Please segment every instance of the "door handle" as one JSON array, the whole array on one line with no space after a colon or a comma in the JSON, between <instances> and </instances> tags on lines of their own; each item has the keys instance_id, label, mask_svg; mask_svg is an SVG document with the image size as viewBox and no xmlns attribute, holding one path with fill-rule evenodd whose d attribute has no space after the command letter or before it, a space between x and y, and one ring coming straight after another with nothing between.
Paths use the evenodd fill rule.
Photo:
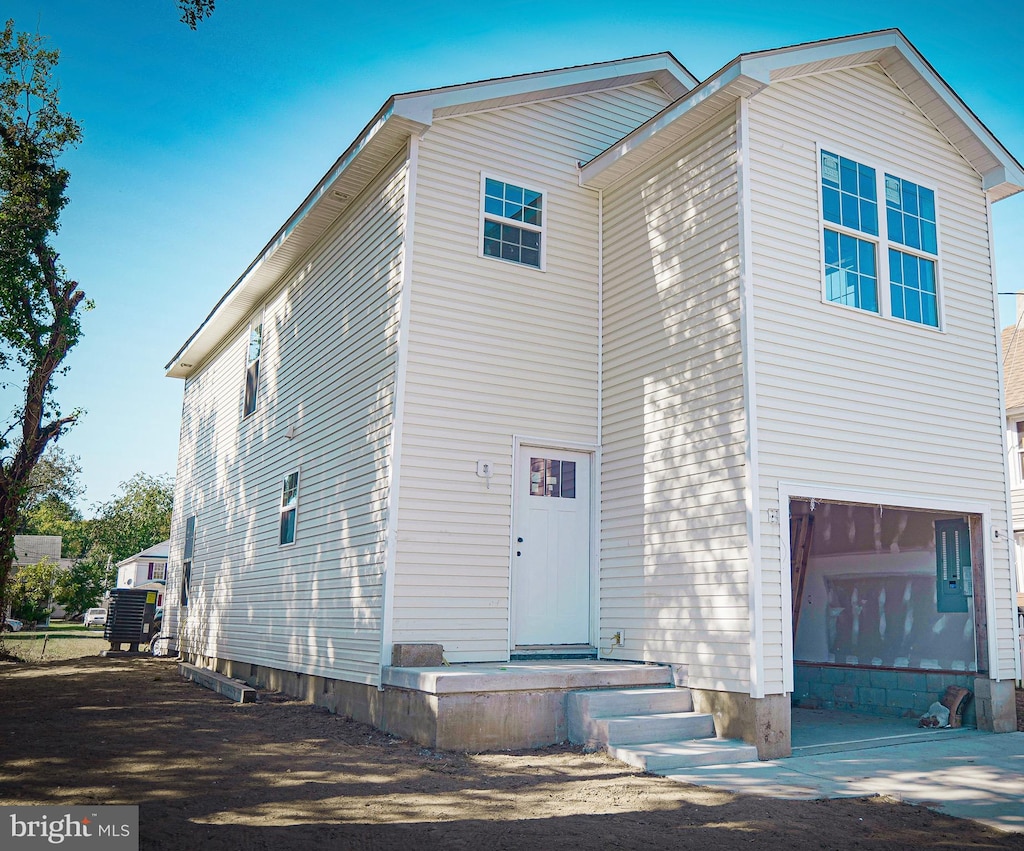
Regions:
<instances>
[{"instance_id":1,"label":"door handle","mask_svg":"<svg viewBox=\"0 0 1024 851\"><path fill-rule=\"evenodd\" d=\"M518 543L523 543L524 541L525 540L521 537L518 537L517 540Z\"/></svg>"}]
</instances>

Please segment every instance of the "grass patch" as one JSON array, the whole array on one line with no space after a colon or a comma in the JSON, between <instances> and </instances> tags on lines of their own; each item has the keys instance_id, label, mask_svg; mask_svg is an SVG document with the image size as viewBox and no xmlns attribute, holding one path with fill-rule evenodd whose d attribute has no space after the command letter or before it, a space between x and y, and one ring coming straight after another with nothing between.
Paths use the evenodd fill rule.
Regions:
<instances>
[{"instance_id":1,"label":"grass patch","mask_svg":"<svg viewBox=\"0 0 1024 851\"><path fill-rule=\"evenodd\" d=\"M83 629L77 632L70 631L5 633L2 640L4 650L13 657L25 662L35 662L81 658L87 656L95 656L108 647L101 631L90 634Z\"/></svg>"}]
</instances>

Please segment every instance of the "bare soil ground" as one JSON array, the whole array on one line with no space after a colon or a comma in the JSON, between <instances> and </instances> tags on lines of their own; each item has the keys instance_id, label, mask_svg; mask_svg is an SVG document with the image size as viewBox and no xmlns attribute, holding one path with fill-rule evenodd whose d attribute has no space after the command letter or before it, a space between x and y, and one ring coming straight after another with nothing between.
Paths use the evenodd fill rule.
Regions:
<instances>
[{"instance_id":1,"label":"bare soil ground","mask_svg":"<svg viewBox=\"0 0 1024 851\"><path fill-rule=\"evenodd\" d=\"M139 804L142 849L356 849L529 849L775 849L1024 849L1024 835L1003 835L980 825L882 798L795 802L717 792L642 774L603 756L561 747L518 753L468 754L429 750L275 694L262 694L260 702L240 706L179 678L173 661L146 658L110 659L92 657L35 664L0 663L0 804Z\"/></svg>"}]
</instances>

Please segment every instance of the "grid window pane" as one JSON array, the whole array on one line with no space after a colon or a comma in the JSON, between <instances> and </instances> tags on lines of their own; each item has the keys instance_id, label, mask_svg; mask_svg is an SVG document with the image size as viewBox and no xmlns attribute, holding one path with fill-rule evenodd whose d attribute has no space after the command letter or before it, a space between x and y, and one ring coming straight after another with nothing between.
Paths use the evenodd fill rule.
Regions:
<instances>
[{"instance_id":1,"label":"grid window pane","mask_svg":"<svg viewBox=\"0 0 1024 851\"><path fill-rule=\"evenodd\" d=\"M874 312L878 310L876 263L874 243L826 229L825 234L826 258L826 296L829 301L847 305Z\"/></svg>"},{"instance_id":2,"label":"grid window pane","mask_svg":"<svg viewBox=\"0 0 1024 851\"><path fill-rule=\"evenodd\" d=\"M934 261L896 250L889 249L890 289L893 316L932 327L938 327L937 292Z\"/></svg>"},{"instance_id":3,"label":"grid window pane","mask_svg":"<svg viewBox=\"0 0 1024 851\"><path fill-rule=\"evenodd\" d=\"M888 238L892 241L933 254L937 254L937 228L935 198L934 191L893 175L885 174L887 221L889 228Z\"/></svg>"},{"instance_id":4,"label":"grid window pane","mask_svg":"<svg viewBox=\"0 0 1024 851\"><path fill-rule=\"evenodd\" d=\"M576 462L555 459L531 458L530 487L530 496L576 499Z\"/></svg>"},{"instance_id":5,"label":"grid window pane","mask_svg":"<svg viewBox=\"0 0 1024 851\"><path fill-rule=\"evenodd\" d=\"M878 235L878 216L875 184L876 176L874 169L854 161L823 150L821 154L821 175L823 215L825 220L872 235Z\"/></svg>"},{"instance_id":6,"label":"grid window pane","mask_svg":"<svg viewBox=\"0 0 1024 851\"><path fill-rule=\"evenodd\" d=\"M543 214L543 198L540 192L489 178L485 180L483 251L485 255L540 268L540 230ZM531 227L519 227L511 222L520 223Z\"/></svg>"}]
</instances>

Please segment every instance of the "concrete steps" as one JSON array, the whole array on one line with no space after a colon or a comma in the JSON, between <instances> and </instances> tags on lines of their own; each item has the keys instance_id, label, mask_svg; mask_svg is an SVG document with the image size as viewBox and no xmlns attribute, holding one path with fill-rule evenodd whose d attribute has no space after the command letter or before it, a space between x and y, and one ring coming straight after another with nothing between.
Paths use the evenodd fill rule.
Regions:
<instances>
[{"instance_id":1,"label":"concrete steps","mask_svg":"<svg viewBox=\"0 0 1024 851\"><path fill-rule=\"evenodd\" d=\"M728 764L757 760L756 747L736 741L716 738L712 715L694 712L690 691L684 688L609 689L571 692L567 701L567 717L570 741L592 750L604 749L615 758L651 773L668 774L694 766Z\"/></svg>"}]
</instances>

